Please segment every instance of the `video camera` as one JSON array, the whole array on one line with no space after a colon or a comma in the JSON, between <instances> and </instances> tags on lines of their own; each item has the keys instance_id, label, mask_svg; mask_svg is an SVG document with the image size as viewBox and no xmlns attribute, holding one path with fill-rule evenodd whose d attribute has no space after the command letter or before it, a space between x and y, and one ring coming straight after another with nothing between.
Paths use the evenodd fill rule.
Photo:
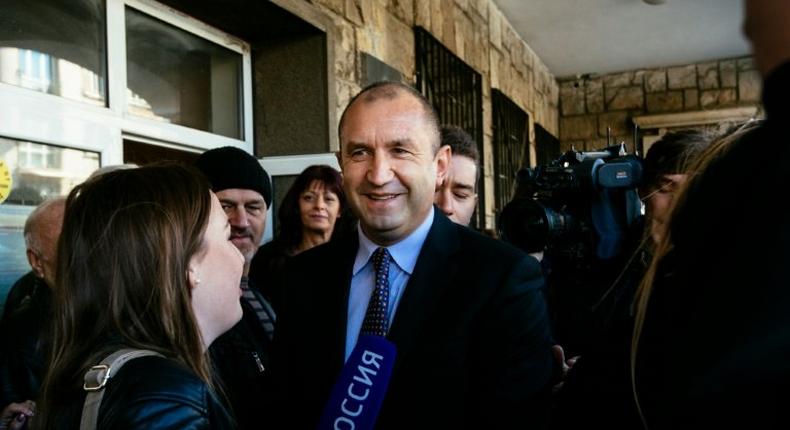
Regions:
<instances>
[{"instance_id":1,"label":"video camera","mask_svg":"<svg viewBox=\"0 0 790 430\"><path fill-rule=\"evenodd\" d=\"M549 164L519 171L515 197L503 210L499 218L500 237L529 253L543 251L542 263L546 282L545 290L555 336L569 354L579 354L588 349L600 333L604 319L597 309L607 290L613 285L641 240L643 228L641 222L642 206L636 191L642 177L642 164L638 156L625 154L624 144L590 152L569 151Z\"/></svg>"},{"instance_id":2,"label":"video camera","mask_svg":"<svg viewBox=\"0 0 790 430\"><path fill-rule=\"evenodd\" d=\"M636 191L642 176L642 166L639 157L625 154L624 145L615 145L598 151L586 152L570 150L548 165L519 170L515 197L502 211L499 222L500 236L505 240L530 253L542 251L556 260L571 262L576 266L584 266L597 261L607 261L619 255L635 220L641 215L641 204Z\"/></svg>"}]
</instances>

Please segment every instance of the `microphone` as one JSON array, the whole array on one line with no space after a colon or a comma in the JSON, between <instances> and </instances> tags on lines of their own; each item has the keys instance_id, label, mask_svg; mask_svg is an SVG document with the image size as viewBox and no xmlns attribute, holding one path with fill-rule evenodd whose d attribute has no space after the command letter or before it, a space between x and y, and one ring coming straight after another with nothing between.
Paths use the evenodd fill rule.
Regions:
<instances>
[{"instance_id":1,"label":"microphone","mask_svg":"<svg viewBox=\"0 0 790 430\"><path fill-rule=\"evenodd\" d=\"M318 430L362 430L373 429L385 395L392 372L396 354L396 349L393 343L380 336L362 335L358 340L333 388L318 425Z\"/></svg>"}]
</instances>

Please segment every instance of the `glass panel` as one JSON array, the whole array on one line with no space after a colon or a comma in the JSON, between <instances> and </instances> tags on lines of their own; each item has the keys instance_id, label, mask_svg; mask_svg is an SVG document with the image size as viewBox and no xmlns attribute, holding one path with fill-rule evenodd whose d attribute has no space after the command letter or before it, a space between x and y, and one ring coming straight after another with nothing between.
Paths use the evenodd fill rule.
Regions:
<instances>
[{"instance_id":1,"label":"glass panel","mask_svg":"<svg viewBox=\"0 0 790 430\"><path fill-rule=\"evenodd\" d=\"M200 153L181 150L143 143L131 140L123 140L123 155L124 163L141 166L153 163L165 161L173 161L180 162L191 165L196 161Z\"/></svg>"},{"instance_id":2,"label":"glass panel","mask_svg":"<svg viewBox=\"0 0 790 430\"><path fill-rule=\"evenodd\" d=\"M268 209L272 211L273 225L273 236L277 238L279 226L279 218L278 213L282 202L285 196L298 177L298 173L294 175L280 175L272 177L273 187L273 197L272 208Z\"/></svg>"},{"instance_id":3,"label":"glass panel","mask_svg":"<svg viewBox=\"0 0 790 430\"><path fill-rule=\"evenodd\" d=\"M0 207L0 303L4 302L8 290L15 281L30 270L25 254L25 247L23 235L24 222L33 208L47 198L66 195L73 187L86 179L99 165L99 153L90 152L4 138L0 137L0 158L10 171L12 180L11 191L8 198Z\"/></svg>"},{"instance_id":4,"label":"glass panel","mask_svg":"<svg viewBox=\"0 0 790 430\"><path fill-rule=\"evenodd\" d=\"M134 9L126 7L127 72L127 96L129 113L139 116L177 124L242 140L241 76L242 68L242 55L158 20Z\"/></svg>"},{"instance_id":5,"label":"glass panel","mask_svg":"<svg viewBox=\"0 0 790 430\"><path fill-rule=\"evenodd\" d=\"M35 0L4 0L0 17L0 82L18 86L41 92L102 106L106 105L106 69L105 4L103 0Z\"/></svg>"}]
</instances>

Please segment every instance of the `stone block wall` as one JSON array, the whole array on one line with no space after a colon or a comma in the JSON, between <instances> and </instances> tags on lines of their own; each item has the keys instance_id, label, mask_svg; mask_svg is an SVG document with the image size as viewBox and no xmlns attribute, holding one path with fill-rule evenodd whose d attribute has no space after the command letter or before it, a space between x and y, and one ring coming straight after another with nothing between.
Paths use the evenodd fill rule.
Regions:
<instances>
[{"instance_id":1,"label":"stone block wall","mask_svg":"<svg viewBox=\"0 0 790 430\"><path fill-rule=\"evenodd\" d=\"M546 66L518 35L492 0L301 0L311 3L332 19L336 36L334 46L335 63L336 121L352 96L362 88L362 81L359 52L372 55L397 70L410 82L415 82L414 26L422 26L456 55L482 75L483 81L484 176L487 204L486 227L494 227L494 196L491 102L491 88L498 88L530 115L530 141L534 143L534 122L538 122L552 134L559 135L559 85Z\"/></svg>"},{"instance_id":2,"label":"stone block wall","mask_svg":"<svg viewBox=\"0 0 790 430\"><path fill-rule=\"evenodd\" d=\"M610 128L615 142L626 141L630 146L633 141L633 128L631 117L655 114L687 112L742 106L757 106L760 101L761 81L750 57L705 62L680 66L632 71L580 78L560 79L560 130L561 150L565 151L573 147L579 150L597 149L606 146L607 128Z\"/></svg>"}]
</instances>

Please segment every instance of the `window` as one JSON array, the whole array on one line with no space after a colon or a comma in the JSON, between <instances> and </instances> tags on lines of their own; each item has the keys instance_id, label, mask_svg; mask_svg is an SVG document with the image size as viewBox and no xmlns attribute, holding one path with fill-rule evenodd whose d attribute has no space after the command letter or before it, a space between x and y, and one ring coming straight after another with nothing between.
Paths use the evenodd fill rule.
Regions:
<instances>
[{"instance_id":1,"label":"window","mask_svg":"<svg viewBox=\"0 0 790 430\"><path fill-rule=\"evenodd\" d=\"M127 6L125 13L126 19L126 38L128 99L127 110L132 114L157 120L169 122L234 138L241 138L241 87L242 55L170 25Z\"/></svg>"},{"instance_id":2,"label":"window","mask_svg":"<svg viewBox=\"0 0 790 430\"><path fill-rule=\"evenodd\" d=\"M141 166L157 162L168 161L178 162L191 165L196 161L200 154L199 152L191 151L136 141L125 139L123 143L124 161L125 164L134 164Z\"/></svg>"},{"instance_id":3,"label":"window","mask_svg":"<svg viewBox=\"0 0 790 430\"><path fill-rule=\"evenodd\" d=\"M77 2L7 0L0 15L0 119L0 135L100 152L108 164L122 163L122 139L139 137L168 146L181 145L197 150L230 145L252 150L252 92L250 47L247 43L151 0L81 0Z\"/></svg>"},{"instance_id":4,"label":"window","mask_svg":"<svg viewBox=\"0 0 790 430\"><path fill-rule=\"evenodd\" d=\"M558 138L554 136L538 123L535 123L535 131L536 153L537 160L536 165L547 165L561 156L560 143Z\"/></svg>"},{"instance_id":5,"label":"window","mask_svg":"<svg viewBox=\"0 0 790 430\"><path fill-rule=\"evenodd\" d=\"M492 89L492 98L493 142L494 162L495 190L495 209L498 214L511 199L515 190L516 180L516 174L521 167L529 165L528 136L529 116L517 105L498 90Z\"/></svg>"},{"instance_id":6,"label":"window","mask_svg":"<svg viewBox=\"0 0 790 430\"><path fill-rule=\"evenodd\" d=\"M105 1L101 0L85 0L77 2L66 2L54 0L8 0L3 2L3 12L0 16L0 82L70 99L102 106L106 104L106 91L105 82L107 74Z\"/></svg>"},{"instance_id":7,"label":"window","mask_svg":"<svg viewBox=\"0 0 790 430\"><path fill-rule=\"evenodd\" d=\"M435 108L442 124L458 126L471 135L477 143L481 158L480 162L481 178L485 178L485 168L483 142L482 107L482 76L456 56L424 29L417 27L415 31L417 88ZM485 228L485 180L480 180L478 207L470 225L477 228Z\"/></svg>"},{"instance_id":8,"label":"window","mask_svg":"<svg viewBox=\"0 0 790 430\"><path fill-rule=\"evenodd\" d=\"M29 269L25 256L21 230L27 216L34 207L46 198L66 194L101 165L123 164L126 149L131 157L153 159L163 152L192 154L216 147L231 145L251 151L253 146L251 57L249 44L152 0L5 0L0 15L0 137L0 158L10 168L13 182L9 198L0 207L0 304L9 285Z\"/></svg>"},{"instance_id":9,"label":"window","mask_svg":"<svg viewBox=\"0 0 790 430\"><path fill-rule=\"evenodd\" d=\"M95 170L99 167L99 153L59 147L49 145L0 137L0 159L4 160L11 173L12 185L10 195L1 208L8 204L14 204L35 206L48 198L67 195L70 190L77 184L83 181Z\"/></svg>"},{"instance_id":10,"label":"window","mask_svg":"<svg viewBox=\"0 0 790 430\"><path fill-rule=\"evenodd\" d=\"M10 171L11 181L11 189L8 198L0 207L0 304L4 302L7 291L14 282L30 269L26 258L23 231L25 220L34 207L48 198L67 195L74 186L84 181L99 165L99 153L58 147L50 145L0 137L0 158Z\"/></svg>"}]
</instances>

